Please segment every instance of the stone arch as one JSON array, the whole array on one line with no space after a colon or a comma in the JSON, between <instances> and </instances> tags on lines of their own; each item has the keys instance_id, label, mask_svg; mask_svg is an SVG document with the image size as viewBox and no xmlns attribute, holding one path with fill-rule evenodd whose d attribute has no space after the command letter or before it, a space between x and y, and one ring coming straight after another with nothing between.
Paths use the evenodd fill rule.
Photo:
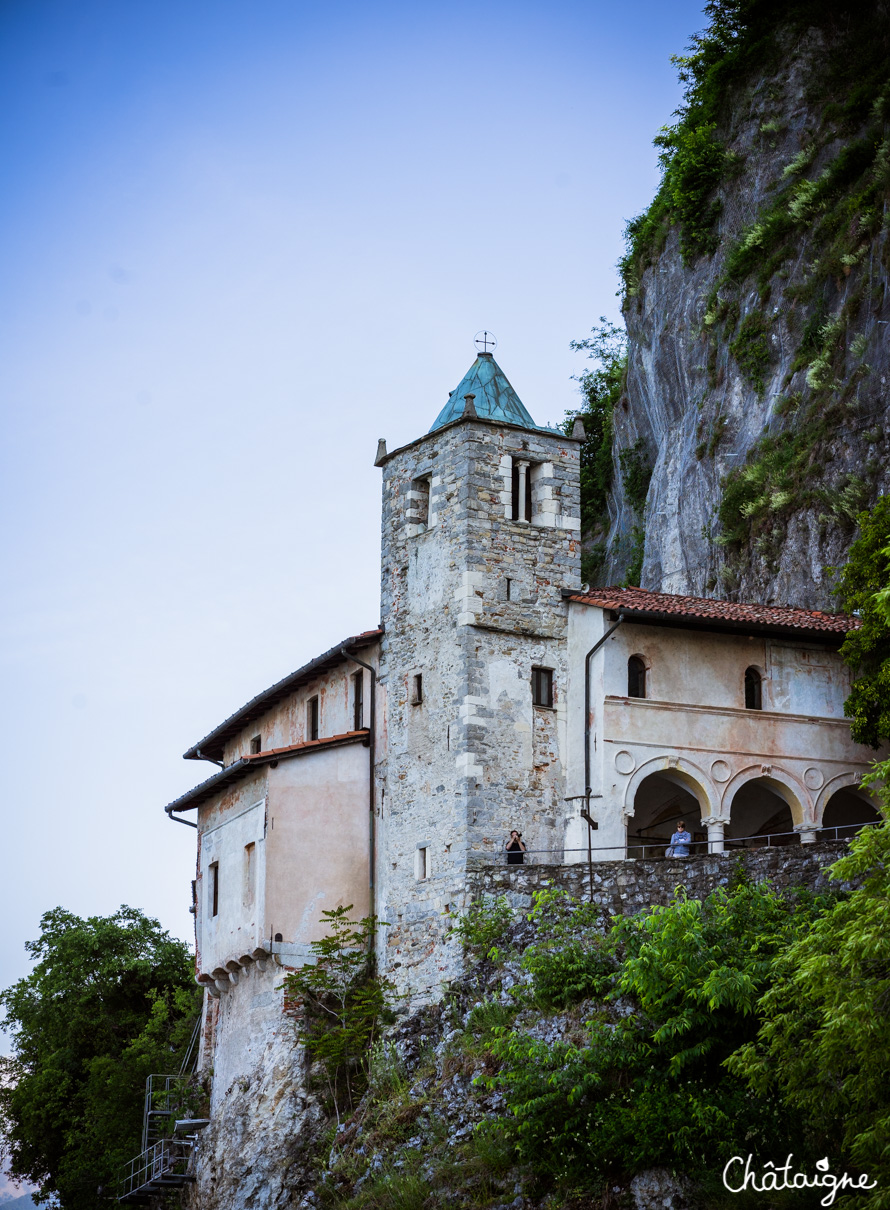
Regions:
<instances>
[{"instance_id":1,"label":"stone arch","mask_svg":"<svg viewBox=\"0 0 890 1210\"><path fill-rule=\"evenodd\" d=\"M852 790L865 802L877 809L881 800L869 789L860 787L861 780L864 775L863 771L856 772L848 771L834 776L824 783L815 799L814 810L814 820L821 825L829 800L840 790Z\"/></svg>"},{"instance_id":2,"label":"stone arch","mask_svg":"<svg viewBox=\"0 0 890 1210\"><path fill-rule=\"evenodd\" d=\"M728 782L723 795L723 815L729 819L728 837L754 836L770 833L790 833L813 819L811 797L804 784L786 770L777 765L749 765Z\"/></svg>"},{"instance_id":3,"label":"stone arch","mask_svg":"<svg viewBox=\"0 0 890 1210\"><path fill-rule=\"evenodd\" d=\"M701 827L700 818L710 816L714 794L710 779L701 767L684 757L662 756L644 762L629 779L625 789L625 815L628 856L660 856L675 827L677 818L684 818L694 838ZM704 840L703 834L696 839Z\"/></svg>"},{"instance_id":4,"label":"stone arch","mask_svg":"<svg viewBox=\"0 0 890 1210\"><path fill-rule=\"evenodd\" d=\"M831 778L821 789L815 805L814 817L819 827L826 829L826 838L850 838L864 824L877 822L882 818L880 801L874 793L860 786L862 773L846 772Z\"/></svg>"},{"instance_id":5,"label":"stone arch","mask_svg":"<svg viewBox=\"0 0 890 1210\"><path fill-rule=\"evenodd\" d=\"M628 817L634 815L634 803L637 791L644 780L653 774L660 773L668 780L691 793L701 808L703 817L712 813L712 803L716 803L718 798L711 780L704 770L693 762L683 757L663 756L653 758L640 765L626 783L624 797L624 816Z\"/></svg>"}]
</instances>

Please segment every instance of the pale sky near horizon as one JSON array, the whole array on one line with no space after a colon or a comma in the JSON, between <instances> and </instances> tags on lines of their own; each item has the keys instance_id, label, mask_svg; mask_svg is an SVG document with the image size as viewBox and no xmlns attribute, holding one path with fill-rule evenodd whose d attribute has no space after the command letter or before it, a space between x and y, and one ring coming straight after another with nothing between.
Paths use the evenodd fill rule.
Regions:
<instances>
[{"instance_id":1,"label":"pale sky near horizon","mask_svg":"<svg viewBox=\"0 0 890 1210\"><path fill-rule=\"evenodd\" d=\"M189 883L194 871L194 831L167 822L162 806L214 771L180 754L253 695L342 638L379 621L379 473L372 464L379 435L393 448L425 432L474 357L473 333L487 327L498 336L497 359L537 423L557 422L576 399L572 377L585 363L568 347L604 315L619 320L616 271L625 221L649 203L659 178L652 139L681 99L671 58L704 23L700 4L659 0L451 3L152 0L8 0L0 9L0 98L3 186L0 192L0 398L3 404L2 503L3 544L2 663L6 773L0 988L28 971L24 942L37 936L41 913L59 904L81 915L106 914L128 902L190 940Z\"/></svg>"}]
</instances>

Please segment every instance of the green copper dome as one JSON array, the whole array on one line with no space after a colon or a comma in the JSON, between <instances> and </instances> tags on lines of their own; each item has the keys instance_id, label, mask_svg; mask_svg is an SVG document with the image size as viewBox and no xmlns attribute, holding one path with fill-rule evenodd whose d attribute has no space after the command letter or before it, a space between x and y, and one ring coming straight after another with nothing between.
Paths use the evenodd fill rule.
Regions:
<instances>
[{"instance_id":1,"label":"green copper dome","mask_svg":"<svg viewBox=\"0 0 890 1210\"><path fill-rule=\"evenodd\" d=\"M497 422L506 422L533 429L538 427L523 404L491 353L484 352L479 355L449 399L431 427L430 432L462 417L465 406L465 396L470 393L475 396L473 403L477 414L482 419Z\"/></svg>"}]
</instances>

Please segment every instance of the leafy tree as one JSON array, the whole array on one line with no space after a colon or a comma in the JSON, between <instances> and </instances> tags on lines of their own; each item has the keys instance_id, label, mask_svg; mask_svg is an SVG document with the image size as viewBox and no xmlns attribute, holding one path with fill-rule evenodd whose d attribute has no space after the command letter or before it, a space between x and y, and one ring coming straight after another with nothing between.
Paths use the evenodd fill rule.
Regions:
<instances>
[{"instance_id":1,"label":"leafy tree","mask_svg":"<svg viewBox=\"0 0 890 1210\"><path fill-rule=\"evenodd\" d=\"M42 917L40 938L25 945L35 965L31 973L0 994L4 1027L12 1034L13 1057L0 1059L0 1119L10 1175L38 1184L41 1197L57 1196L64 1210L95 1210L97 1186L112 1184L121 1165L140 1152L144 1084L148 1073L177 1071L191 1035L202 994L193 981L193 960L187 946L136 909L123 906L113 916L82 919L58 906Z\"/></svg>"},{"instance_id":2,"label":"leafy tree","mask_svg":"<svg viewBox=\"0 0 890 1210\"><path fill-rule=\"evenodd\" d=\"M826 1153L842 1151L845 1164L855 1164L879 1185L871 1195L858 1194L856 1205L865 1210L886 1210L890 1201L890 1012L890 829L887 822L861 831L851 842L851 853L831 867L832 878L862 880L860 886L814 923L810 932L799 937L775 959L773 984L756 1006L763 1022L757 1038L743 1045L726 1063L729 1070L748 1081L759 1097L779 1097L803 1120ZM890 761L877 767L874 778L890 779ZM884 804L890 805L890 793L883 789Z\"/></svg>"},{"instance_id":3,"label":"leafy tree","mask_svg":"<svg viewBox=\"0 0 890 1210\"><path fill-rule=\"evenodd\" d=\"M582 538L590 542L602 527L613 473L612 451L613 413L624 390L627 362L627 338L624 330L602 317L586 339L570 342L574 351L584 351L596 364L577 377L583 404L580 409L567 412L563 428L569 434L575 419L581 418L587 435L580 454L581 517ZM592 579L606 555L604 545L595 545L582 554L582 580Z\"/></svg>"},{"instance_id":4,"label":"leafy tree","mask_svg":"<svg viewBox=\"0 0 890 1210\"><path fill-rule=\"evenodd\" d=\"M589 1187L592 1178L631 1173L659 1164L707 1173L738 1150L741 1139L750 1150L781 1158L792 1132L792 1118L778 1096L753 1096L744 1080L726 1071L723 1060L757 1033L756 1004L770 983L772 962L791 940L803 933L825 905L811 896L781 896L763 884L752 886L742 882L731 892L719 887L702 903L679 892L672 903L617 922L606 940L612 969L600 947L591 945L587 955L575 946L570 971L558 946L552 951L553 971L546 970L546 949L537 946L531 968L540 999L554 1002L555 974L568 975L580 995L595 993L584 1040L550 1044L513 1029L501 1029L492 1049L503 1066L489 1081L503 1089L510 1114L488 1129L506 1137L518 1159L539 1173L569 1185Z\"/></svg>"},{"instance_id":5,"label":"leafy tree","mask_svg":"<svg viewBox=\"0 0 890 1210\"><path fill-rule=\"evenodd\" d=\"M847 562L840 574L838 594L844 610L859 613L862 627L849 633L841 649L842 654L856 675L850 695L845 703L845 714L852 720L851 729L855 740L873 747L890 738L890 620L887 615L886 594L890 580L890 497L882 496L872 510L857 517L861 535L851 545Z\"/></svg>"},{"instance_id":6,"label":"leafy tree","mask_svg":"<svg viewBox=\"0 0 890 1210\"><path fill-rule=\"evenodd\" d=\"M378 1039L381 1025L392 1018L386 1001L393 985L375 973L373 940L381 923L373 915L354 922L350 917L353 904L322 912L322 921L330 930L327 936L310 944L314 961L285 977L286 1009L294 1017L300 1041L311 1058L319 1062L338 1123L342 1112L353 1109L367 1084L373 1045Z\"/></svg>"}]
</instances>

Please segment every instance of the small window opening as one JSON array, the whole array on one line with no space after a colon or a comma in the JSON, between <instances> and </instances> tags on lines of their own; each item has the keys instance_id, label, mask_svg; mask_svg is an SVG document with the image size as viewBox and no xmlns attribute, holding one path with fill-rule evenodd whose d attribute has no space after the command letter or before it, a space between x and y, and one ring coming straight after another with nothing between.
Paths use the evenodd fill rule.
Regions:
<instances>
[{"instance_id":1,"label":"small window opening","mask_svg":"<svg viewBox=\"0 0 890 1210\"><path fill-rule=\"evenodd\" d=\"M256 735L250 739L250 754L259 754L262 749L261 735Z\"/></svg>"},{"instance_id":2,"label":"small window opening","mask_svg":"<svg viewBox=\"0 0 890 1210\"><path fill-rule=\"evenodd\" d=\"M274 941L278 943L283 943L283 934L279 932L274 934Z\"/></svg>"},{"instance_id":3,"label":"small window opening","mask_svg":"<svg viewBox=\"0 0 890 1210\"><path fill-rule=\"evenodd\" d=\"M552 708L553 704L553 670L545 668L532 668L532 689L533 705L538 706Z\"/></svg>"},{"instance_id":4,"label":"small window opening","mask_svg":"<svg viewBox=\"0 0 890 1210\"><path fill-rule=\"evenodd\" d=\"M353 686L353 730L357 731L362 729L364 724L364 705L363 701L364 673L360 671L354 674L352 678Z\"/></svg>"},{"instance_id":5,"label":"small window opening","mask_svg":"<svg viewBox=\"0 0 890 1210\"><path fill-rule=\"evenodd\" d=\"M511 600L512 588L512 579L508 577L506 580L506 600L509 601Z\"/></svg>"},{"instance_id":6,"label":"small window opening","mask_svg":"<svg viewBox=\"0 0 890 1210\"><path fill-rule=\"evenodd\" d=\"M210 880L211 914L214 918L218 915L219 905L219 870L218 861L210 864L209 868Z\"/></svg>"},{"instance_id":7,"label":"small window opening","mask_svg":"<svg viewBox=\"0 0 890 1210\"><path fill-rule=\"evenodd\" d=\"M412 523L425 529L429 524L430 496L430 478L419 478L412 480L408 493L407 520Z\"/></svg>"},{"instance_id":8,"label":"small window opening","mask_svg":"<svg viewBox=\"0 0 890 1210\"><path fill-rule=\"evenodd\" d=\"M421 672L412 676L411 701L411 705L420 705L423 701L423 680Z\"/></svg>"},{"instance_id":9,"label":"small window opening","mask_svg":"<svg viewBox=\"0 0 890 1210\"><path fill-rule=\"evenodd\" d=\"M256 866L255 843L251 842L245 846L244 853L244 905L248 907L252 906L255 900L256 878Z\"/></svg>"},{"instance_id":10,"label":"small window opening","mask_svg":"<svg viewBox=\"0 0 890 1210\"><path fill-rule=\"evenodd\" d=\"M417 849L417 880L424 880L428 878L429 874L428 847L424 846Z\"/></svg>"},{"instance_id":11,"label":"small window opening","mask_svg":"<svg viewBox=\"0 0 890 1210\"><path fill-rule=\"evenodd\" d=\"M753 667L748 667L745 672L744 682L745 686L745 705L746 709L762 710L762 679L758 670Z\"/></svg>"},{"instance_id":12,"label":"small window opening","mask_svg":"<svg viewBox=\"0 0 890 1210\"><path fill-rule=\"evenodd\" d=\"M512 520L530 522L532 514L532 487L530 463L524 459L514 459L512 467Z\"/></svg>"},{"instance_id":13,"label":"small window opening","mask_svg":"<svg viewBox=\"0 0 890 1210\"><path fill-rule=\"evenodd\" d=\"M319 739L319 699L317 695L308 699L307 706L307 728L308 738L310 741Z\"/></svg>"},{"instance_id":14,"label":"small window opening","mask_svg":"<svg viewBox=\"0 0 890 1210\"><path fill-rule=\"evenodd\" d=\"M644 661L638 656L631 656L628 661L628 685L627 696L635 698L646 698L646 667Z\"/></svg>"}]
</instances>

